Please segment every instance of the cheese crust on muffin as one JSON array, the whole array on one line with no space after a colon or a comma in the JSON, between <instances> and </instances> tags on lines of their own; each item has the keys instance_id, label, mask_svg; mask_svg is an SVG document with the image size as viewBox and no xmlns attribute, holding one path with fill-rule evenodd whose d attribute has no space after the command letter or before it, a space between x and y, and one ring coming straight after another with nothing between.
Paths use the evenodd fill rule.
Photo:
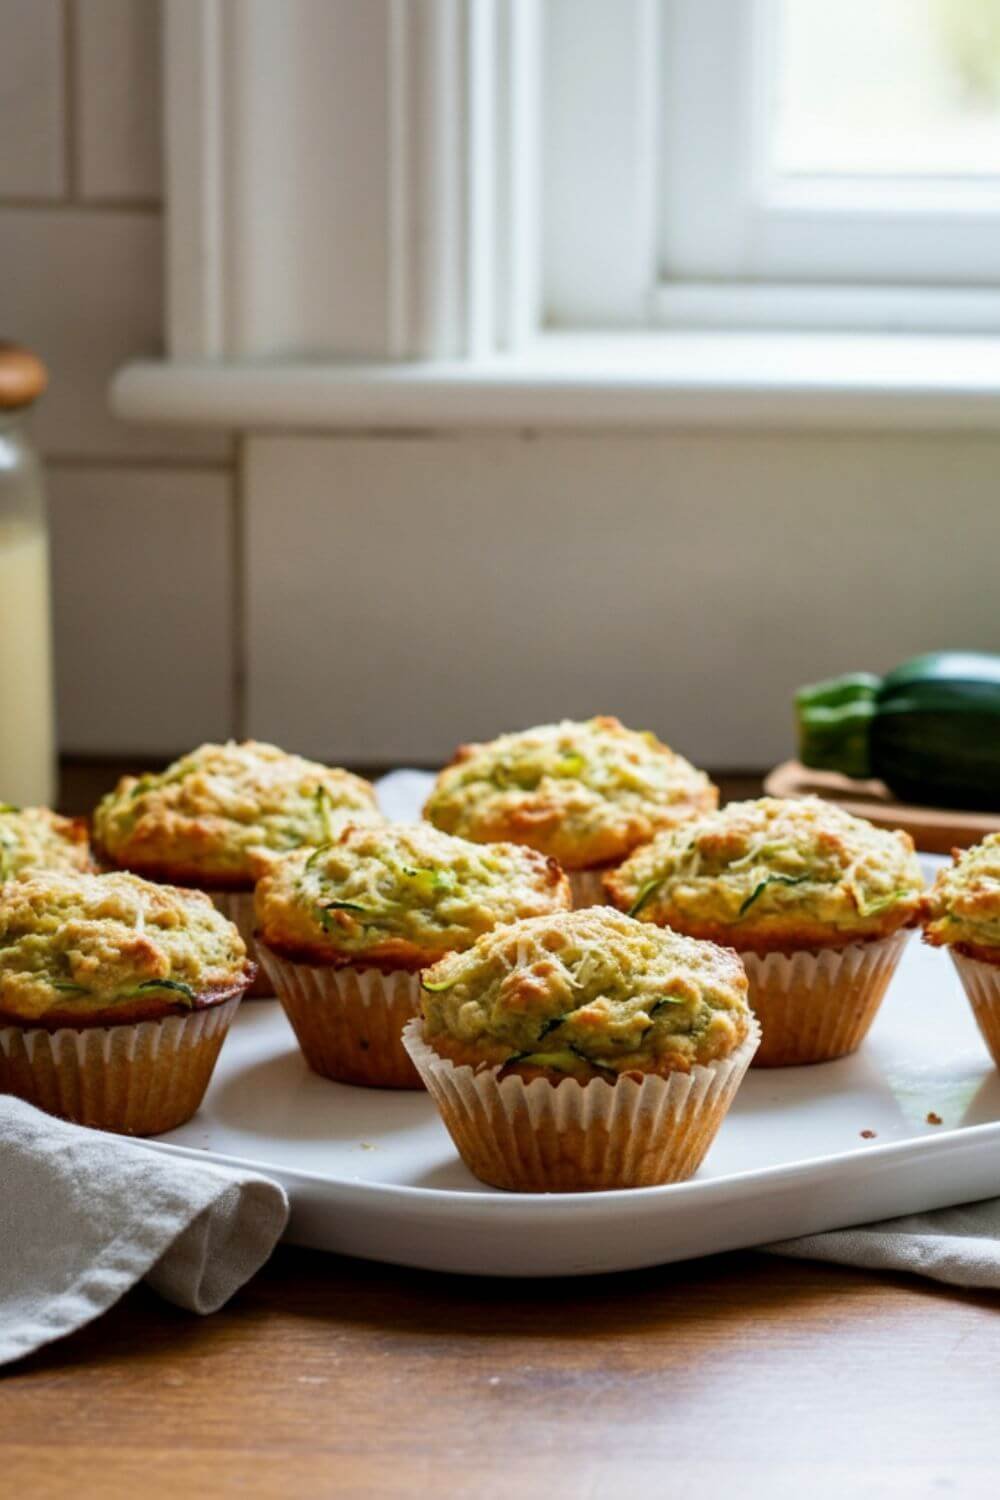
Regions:
<instances>
[{"instance_id":1,"label":"cheese crust on muffin","mask_svg":"<svg viewBox=\"0 0 1000 1500\"><path fill-rule=\"evenodd\" d=\"M467 947L498 924L567 908L571 902L568 881L555 861L516 844L478 844L442 833L426 824L388 824L381 827L348 827L335 842L289 856L258 884L255 899L259 939L284 957L320 964L362 964L417 969L433 963L447 952Z\"/></svg>"},{"instance_id":2,"label":"cheese crust on muffin","mask_svg":"<svg viewBox=\"0 0 1000 1500\"><path fill-rule=\"evenodd\" d=\"M108 862L155 879L234 890L251 886L283 855L302 846L314 847L333 838L347 822L381 822L372 785L345 770L323 766L262 742L206 744L174 762L162 773L125 778L99 804L94 817L95 840Z\"/></svg>"},{"instance_id":3,"label":"cheese crust on muffin","mask_svg":"<svg viewBox=\"0 0 1000 1500\"><path fill-rule=\"evenodd\" d=\"M627 729L615 718L603 716L583 722L565 721L503 736L489 743L463 745L440 774L423 813L439 829L481 842L508 841L524 844L558 860L565 869L576 870L616 862L663 828L671 827L717 804L718 792L705 775L651 734Z\"/></svg>"},{"instance_id":4,"label":"cheese crust on muffin","mask_svg":"<svg viewBox=\"0 0 1000 1500\"><path fill-rule=\"evenodd\" d=\"M1000 963L1000 833L993 833L969 849L953 851L954 864L940 871L923 904L924 939L932 945L954 947L969 956L987 962Z\"/></svg>"},{"instance_id":5,"label":"cheese crust on muffin","mask_svg":"<svg viewBox=\"0 0 1000 1500\"><path fill-rule=\"evenodd\" d=\"M883 830L815 797L736 802L656 838L605 878L605 887L614 905L642 920L757 953L847 946L851 942L881 938L916 921L924 886L912 839L905 832Z\"/></svg>"},{"instance_id":6,"label":"cheese crust on muffin","mask_svg":"<svg viewBox=\"0 0 1000 1500\"><path fill-rule=\"evenodd\" d=\"M111 1024L158 1018L214 1004L244 988L253 970L238 932L201 892L154 884L130 874L78 875L44 872L0 888L0 1019L45 1026Z\"/></svg>"},{"instance_id":7,"label":"cheese crust on muffin","mask_svg":"<svg viewBox=\"0 0 1000 1500\"><path fill-rule=\"evenodd\" d=\"M17 808L7 804L0 804L0 884L38 870L49 870L84 873L94 869L85 819L64 817L46 808Z\"/></svg>"},{"instance_id":8,"label":"cheese crust on muffin","mask_svg":"<svg viewBox=\"0 0 1000 1500\"><path fill-rule=\"evenodd\" d=\"M467 952L449 955L423 976L424 1039L433 1049L459 1065L500 1066L528 1077L562 1074L582 1079L689 1070L729 1056L747 1037L750 1025L746 973L734 952L642 923L604 906L524 920L486 934Z\"/></svg>"}]
</instances>

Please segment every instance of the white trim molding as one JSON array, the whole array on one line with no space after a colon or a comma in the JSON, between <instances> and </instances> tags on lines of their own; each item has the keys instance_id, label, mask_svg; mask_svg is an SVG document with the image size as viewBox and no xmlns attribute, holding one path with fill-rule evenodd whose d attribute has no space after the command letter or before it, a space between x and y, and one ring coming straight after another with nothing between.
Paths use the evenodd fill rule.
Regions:
<instances>
[{"instance_id":1,"label":"white trim molding","mask_svg":"<svg viewBox=\"0 0 1000 1500\"><path fill-rule=\"evenodd\" d=\"M118 373L112 388L112 409L126 419L270 430L398 430L484 428L700 427L838 430L949 429L996 431L1000 428L1000 339L950 335L674 333L546 335L521 352L476 360L294 364L137 362Z\"/></svg>"},{"instance_id":2,"label":"white trim molding","mask_svg":"<svg viewBox=\"0 0 1000 1500\"><path fill-rule=\"evenodd\" d=\"M165 10L168 230L168 351L171 359L404 359L483 356L524 337L537 296L531 285L537 197L537 0L281 0L167 0Z\"/></svg>"}]
</instances>

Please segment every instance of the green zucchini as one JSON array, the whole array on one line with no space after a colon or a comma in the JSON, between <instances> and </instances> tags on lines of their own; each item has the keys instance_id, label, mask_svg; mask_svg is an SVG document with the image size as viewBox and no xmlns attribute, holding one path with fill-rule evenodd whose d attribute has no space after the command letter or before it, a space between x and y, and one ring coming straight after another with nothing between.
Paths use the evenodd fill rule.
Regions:
<instances>
[{"instance_id":1,"label":"green zucchini","mask_svg":"<svg viewBox=\"0 0 1000 1500\"><path fill-rule=\"evenodd\" d=\"M119 992L119 998L140 997L148 993L163 992L181 997L186 1004L193 1006L197 998L194 990L188 985L182 982L168 979L158 980L154 979L141 982L133 987Z\"/></svg>"},{"instance_id":2,"label":"green zucchini","mask_svg":"<svg viewBox=\"0 0 1000 1500\"><path fill-rule=\"evenodd\" d=\"M856 673L803 688L796 696L800 759L808 768L834 770L855 778L880 777L899 800L921 804L987 811L1000 810L1000 655L970 652L937 652L912 658L882 678Z\"/></svg>"},{"instance_id":3,"label":"green zucchini","mask_svg":"<svg viewBox=\"0 0 1000 1500\"><path fill-rule=\"evenodd\" d=\"M744 900L739 909L738 917L744 916L768 887L775 884L787 886L794 886L807 880L807 876L795 876L779 875L771 875L758 883L750 895Z\"/></svg>"}]
</instances>

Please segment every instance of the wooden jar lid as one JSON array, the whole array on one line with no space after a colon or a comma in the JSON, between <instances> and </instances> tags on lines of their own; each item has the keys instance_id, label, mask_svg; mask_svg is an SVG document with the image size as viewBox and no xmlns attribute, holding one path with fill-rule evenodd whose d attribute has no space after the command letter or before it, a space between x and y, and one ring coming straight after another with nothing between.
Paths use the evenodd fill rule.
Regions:
<instances>
[{"instance_id":1,"label":"wooden jar lid","mask_svg":"<svg viewBox=\"0 0 1000 1500\"><path fill-rule=\"evenodd\" d=\"M14 410L31 404L45 391L48 381L48 373L46 367L39 357L26 348L13 343L0 341L0 410Z\"/></svg>"}]
</instances>

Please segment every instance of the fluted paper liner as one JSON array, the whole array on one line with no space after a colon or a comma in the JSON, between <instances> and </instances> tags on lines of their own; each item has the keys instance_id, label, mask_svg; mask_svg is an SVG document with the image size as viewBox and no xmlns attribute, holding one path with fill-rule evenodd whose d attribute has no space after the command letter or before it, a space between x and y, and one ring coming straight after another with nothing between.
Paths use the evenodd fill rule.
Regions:
<instances>
[{"instance_id":1,"label":"fluted paper liner","mask_svg":"<svg viewBox=\"0 0 1000 1500\"><path fill-rule=\"evenodd\" d=\"M207 892L216 908L236 926L247 947L248 956L258 965L257 976L246 992L245 999L274 998L274 988L261 961L254 935L256 926L254 890L211 890Z\"/></svg>"},{"instance_id":2,"label":"fluted paper liner","mask_svg":"<svg viewBox=\"0 0 1000 1500\"><path fill-rule=\"evenodd\" d=\"M565 871L571 887L573 909L579 909L610 904L604 891L603 878L609 871L611 866L604 866Z\"/></svg>"},{"instance_id":3,"label":"fluted paper liner","mask_svg":"<svg viewBox=\"0 0 1000 1500\"><path fill-rule=\"evenodd\" d=\"M544 1077L526 1082L515 1073L499 1079L499 1067L476 1069L440 1056L424 1039L422 1019L409 1022L402 1039L439 1111L465 1164L479 1179L499 1188L523 1192L574 1192L652 1186L683 1180L694 1174L709 1149L759 1043L760 1031L752 1017L750 1035L730 1057L686 1072L620 1078L613 1084L598 1078L583 1084L569 1076L554 1084Z\"/></svg>"},{"instance_id":4,"label":"fluted paper liner","mask_svg":"<svg viewBox=\"0 0 1000 1500\"><path fill-rule=\"evenodd\" d=\"M239 995L219 1004L158 1020L50 1031L34 1026L0 1025L0 1092L12 1094L45 1111L85 1126L137 1136L154 1136L182 1124L197 1111L240 999Z\"/></svg>"},{"instance_id":5,"label":"fluted paper liner","mask_svg":"<svg viewBox=\"0 0 1000 1500\"><path fill-rule=\"evenodd\" d=\"M779 1067L827 1061L853 1053L861 1044L871 1026L910 934L905 928L884 939L855 943L842 948L761 955L740 952L749 980L749 1001L761 1024L764 1039L752 1063L756 1067Z\"/></svg>"},{"instance_id":6,"label":"fluted paper liner","mask_svg":"<svg viewBox=\"0 0 1000 1500\"><path fill-rule=\"evenodd\" d=\"M262 943L257 948L309 1066L317 1073L340 1082L383 1088L421 1089L421 1080L401 1041L404 1024L420 1012L420 975L403 971L382 972L373 968L305 965L285 959Z\"/></svg>"},{"instance_id":7,"label":"fluted paper liner","mask_svg":"<svg viewBox=\"0 0 1000 1500\"><path fill-rule=\"evenodd\" d=\"M974 959L949 948L950 955L963 985L980 1032L996 1065L1000 1068L1000 965Z\"/></svg>"}]
</instances>

